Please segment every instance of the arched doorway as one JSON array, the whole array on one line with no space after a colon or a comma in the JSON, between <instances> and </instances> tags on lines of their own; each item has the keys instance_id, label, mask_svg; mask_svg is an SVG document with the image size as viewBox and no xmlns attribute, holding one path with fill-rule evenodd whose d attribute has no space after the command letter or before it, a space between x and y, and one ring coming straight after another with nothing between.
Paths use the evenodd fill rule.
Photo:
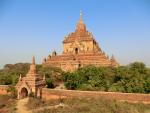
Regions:
<instances>
[{"instance_id":1,"label":"arched doorway","mask_svg":"<svg viewBox=\"0 0 150 113\"><path fill-rule=\"evenodd\" d=\"M78 64L79 69L81 66L81 64Z\"/></svg>"},{"instance_id":2,"label":"arched doorway","mask_svg":"<svg viewBox=\"0 0 150 113\"><path fill-rule=\"evenodd\" d=\"M26 88L22 88L21 90L20 97L22 98L26 98L28 96L28 92Z\"/></svg>"},{"instance_id":3,"label":"arched doorway","mask_svg":"<svg viewBox=\"0 0 150 113\"><path fill-rule=\"evenodd\" d=\"M78 48L75 48L75 54L78 54Z\"/></svg>"}]
</instances>

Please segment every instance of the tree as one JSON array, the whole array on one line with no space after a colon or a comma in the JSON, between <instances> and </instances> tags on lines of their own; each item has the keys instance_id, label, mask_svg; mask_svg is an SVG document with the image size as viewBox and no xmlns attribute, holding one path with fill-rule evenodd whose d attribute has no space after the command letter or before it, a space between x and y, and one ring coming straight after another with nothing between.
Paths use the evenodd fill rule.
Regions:
<instances>
[{"instance_id":1,"label":"tree","mask_svg":"<svg viewBox=\"0 0 150 113\"><path fill-rule=\"evenodd\" d=\"M51 78L47 78L46 81L47 88L54 88L54 86L53 82Z\"/></svg>"}]
</instances>

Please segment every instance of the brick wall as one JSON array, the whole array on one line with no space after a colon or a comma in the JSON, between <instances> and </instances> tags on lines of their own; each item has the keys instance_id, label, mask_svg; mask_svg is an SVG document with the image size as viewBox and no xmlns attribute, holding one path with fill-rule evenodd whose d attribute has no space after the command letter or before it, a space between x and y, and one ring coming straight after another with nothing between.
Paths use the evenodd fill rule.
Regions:
<instances>
[{"instance_id":1,"label":"brick wall","mask_svg":"<svg viewBox=\"0 0 150 113\"><path fill-rule=\"evenodd\" d=\"M50 89L44 88L42 92L42 97L46 99L59 98L60 96L67 97L93 97L91 98L105 97L111 99L113 99L121 101L126 101L135 103L136 102L141 102L145 103L150 104L150 94L146 94L130 93L125 93L113 92L109 92L93 91L83 91L67 90L62 90Z\"/></svg>"},{"instance_id":2,"label":"brick wall","mask_svg":"<svg viewBox=\"0 0 150 113\"><path fill-rule=\"evenodd\" d=\"M8 85L0 85L0 94L7 94Z\"/></svg>"},{"instance_id":3,"label":"brick wall","mask_svg":"<svg viewBox=\"0 0 150 113\"><path fill-rule=\"evenodd\" d=\"M146 94L132 93L124 93L114 92L110 92L94 91L84 91L68 90L63 90L53 89L43 88L42 91L42 97L46 99L55 99L60 98L60 96L65 98L66 97L88 97L95 98L104 97L109 99L113 99L121 101L136 102L142 102L148 104L150 104L150 94ZM0 94L7 94L7 91L8 85L0 85Z\"/></svg>"}]
</instances>

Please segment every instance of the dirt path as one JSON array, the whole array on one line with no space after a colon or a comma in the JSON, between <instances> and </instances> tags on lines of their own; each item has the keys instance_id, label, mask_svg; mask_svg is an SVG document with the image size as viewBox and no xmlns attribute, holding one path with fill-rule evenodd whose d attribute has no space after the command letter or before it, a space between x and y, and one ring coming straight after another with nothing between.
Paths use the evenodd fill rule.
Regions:
<instances>
[{"instance_id":1,"label":"dirt path","mask_svg":"<svg viewBox=\"0 0 150 113\"><path fill-rule=\"evenodd\" d=\"M16 109L17 107L16 113L33 113L27 109L26 105L28 101L29 98L24 98L26 99L21 99L17 101L17 104Z\"/></svg>"},{"instance_id":2,"label":"dirt path","mask_svg":"<svg viewBox=\"0 0 150 113\"><path fill-rule=\"evenodd\" d=\"M28 103L29 98L27 98L23 99L17 100L17 104L16 109L17 107L16 113L32 113L32 110L28 110L27 106L26 108L27 101ZM62 104L57 104L59 105L49 106L41 107L33 110L33 111L37 111L47 109L49 109L61 107L66 107L66 105Z\"/></svg>"}]
</instances>

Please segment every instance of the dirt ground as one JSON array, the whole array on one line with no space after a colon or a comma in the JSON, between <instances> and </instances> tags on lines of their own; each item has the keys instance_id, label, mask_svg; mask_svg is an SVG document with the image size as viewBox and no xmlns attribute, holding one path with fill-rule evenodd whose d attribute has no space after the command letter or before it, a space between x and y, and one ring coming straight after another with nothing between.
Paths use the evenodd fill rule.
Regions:
<instances>
[{"instance_id":1,"label":"dirt ground","mask_svg":"<svg viewBox=\"0 0 150 113\"><path fill-rule=\"evenodd\" d=\"M23 99L17 100L17 104L16 109L17 107L16 113L33 113L27 109L26 105L28 101L29 98L25 98Z\"/></svg>"}]
</instances>

